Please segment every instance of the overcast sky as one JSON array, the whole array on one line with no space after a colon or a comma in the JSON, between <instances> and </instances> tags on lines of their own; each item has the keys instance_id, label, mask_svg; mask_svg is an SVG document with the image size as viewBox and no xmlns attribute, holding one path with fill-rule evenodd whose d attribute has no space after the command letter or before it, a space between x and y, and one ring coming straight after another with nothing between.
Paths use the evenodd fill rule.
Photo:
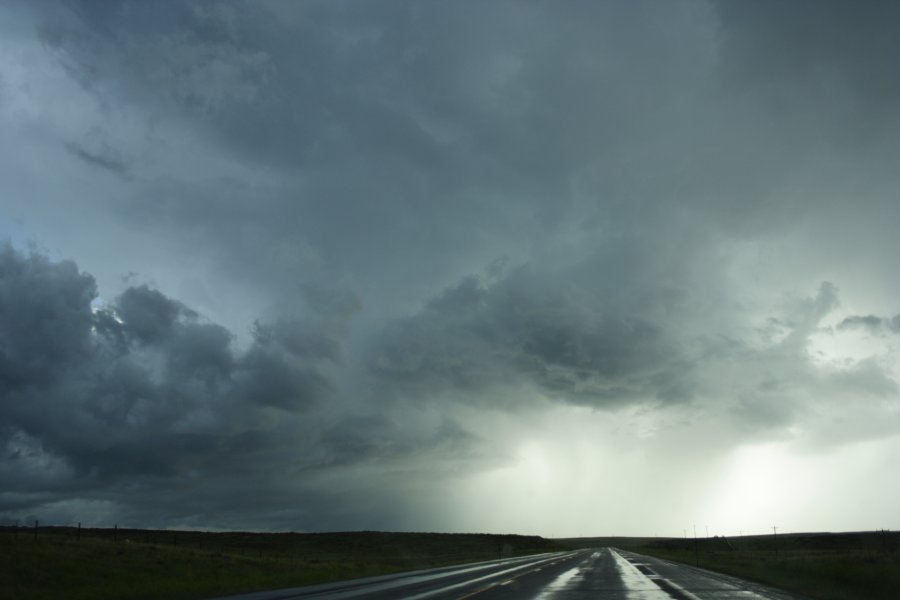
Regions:
<instances>
[{"instance_id":1,"label":"overcast sky","mask_svg":"<svg viewBox=\"0 0 900 600\"><path fill-rule=\"evenodd\" d=\"M631 534L681 535L695 524L716 533L900 528L900 163L900 3L892 1L359 1L3 2L0 6L0 522L33 519L60 524L296 530L363 529L508 532L552 536Z\"/></svg>"}]
</instances>

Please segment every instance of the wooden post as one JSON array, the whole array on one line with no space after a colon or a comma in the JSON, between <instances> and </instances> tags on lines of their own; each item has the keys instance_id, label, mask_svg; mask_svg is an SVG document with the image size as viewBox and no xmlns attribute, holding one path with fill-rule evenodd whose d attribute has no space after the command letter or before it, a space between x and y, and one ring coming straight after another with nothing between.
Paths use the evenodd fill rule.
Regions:
<instances>
[{"instance_id":1,"label":"wooden post","mask_svg":"<svg viewBox=\"0 0 900 600\"><path fill-rule=\"evenodd\" d=\"M36 518L34 528L34 540L36 541L37 539L39 523L39 522Z\"/></svg>"},{"instance_id":2,"label":"wooden post","mask_svg":"<svg viewBox=\"0 0 900 600\"><path fill-rule=\"evenodd\" d=\"M77 540L79 540L80 542L81 532L81 522L78 522L77 527Z\"/></svg>"}]
</instances>

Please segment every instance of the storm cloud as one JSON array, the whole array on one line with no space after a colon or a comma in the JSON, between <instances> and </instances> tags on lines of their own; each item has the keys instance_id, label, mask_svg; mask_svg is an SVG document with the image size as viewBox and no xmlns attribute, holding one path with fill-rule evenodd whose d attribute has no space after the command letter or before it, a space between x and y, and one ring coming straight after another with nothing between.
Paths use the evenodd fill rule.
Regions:
<instances>
[{"instance_id":1,"label":"storm cloud","mask_svg":"<svg viewBox=\"0 0 900 600\"><path fill-rule=\"evenodd\" d=\"M196 313L148 286L129 287L112 303L95 308L96 285L92 277L79 271L72 262L55 263L38 254L23 255L6 245L0 257L0 297L2 301L2 419L7 452L3 458L8 485L4 495L43 491L30 489L28 483L48 462L60 469L53 487L81 490L147 478L187 478L193 472L226 471L239 455L270 452L281 441L268 423L274 409L287 422L329 400L334 387L317 366L335 356L286 345L266 334L264 325L257 326L254 343L243 353L232 348L232 335L223 327L201 321Z\"/></svg>"},{"instance_id":2,"label":"storm cloud","mask_svg":"<svg viewBox=\"0 0 900 600\"><path fill-rule=\"evenodd\" d=\"M134 524L307 529L388 528L584 533L578 519L598 505L634 532L679 531L702 510L735 530L784 522L774 508L782 505L798 528L886 527L841 510L809 509L798 486L740 479L808 459L816 490L843 490L834 506L855 506L859 474L884 474L900 454L897 341L900 286L892 257L900 256L897 156L900 149L899 10L894 2L680 0L676 2L365 2L347 1L101 2L73 0L11 5L0 9L0 392L0 519L130 521ZM671 481L671 519L642 504L650 481ZM720 495L740 487L768 490L765 503ZM503 495L510 509L491 513L480 500ZM763 457L770 470L745 468L745 456ZM612 479L633 482L614 494L601 484ZM900 500L898 487L885 483L880 496Z\"/></svg>"},{"instance_id":3,"label":"storm cloud","mask_svg":"<svg viewBox=\"0 0 900 600\"><path fill-rule=\"evenodd\" d=\"M498 282L484 286L476 277L469 277L432 299L419 315L393 323L384 331L379 345L373 349L372 369L380 378L411 394L426 395L446 387L474 390L522 380L533 383L546 394L561 401L601 406L655 399L674 401L687 398L686 381L690 379L689 362L676 340L668 339L665 326L607 307L602 294L596 296L583 287L540 278L522 268Z\"/></svg>"}]
</instances>

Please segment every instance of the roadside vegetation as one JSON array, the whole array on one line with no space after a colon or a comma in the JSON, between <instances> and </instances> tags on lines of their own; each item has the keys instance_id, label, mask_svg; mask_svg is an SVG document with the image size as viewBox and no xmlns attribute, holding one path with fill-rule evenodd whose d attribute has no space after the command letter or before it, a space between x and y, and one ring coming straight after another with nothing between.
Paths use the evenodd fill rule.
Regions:
<instances>
[{"instance_id":1,"label":"roadside vegetation","mask_svg":"<svg viewBox=\"0 0 900 600\"><path fill-rule=\"evenodd\" d=\"M819 600L896 600L900 595L900 532L877 532L802 534L706 538L702 539L667 539L647 540L634 544L623 543L618 546L641 553L689 564L759 582Z\"/></svg>"},{"instance_id":2,"label":"roadside vegetation","mask_svg":"<svg viewBox=\"0 0 900 600\"><path fill-rule=\"evenodd\" d=\"M317 583L545 552L559 549L552 542L538 537L507 535L360 532L311 534L288 533L270 534L235 532L219 533L188 531L104 529L78 529L70 527L43 527L35 534L33 529L0 527L0 597L20 600L189 599Z\"/></svg>"}]
</instances>

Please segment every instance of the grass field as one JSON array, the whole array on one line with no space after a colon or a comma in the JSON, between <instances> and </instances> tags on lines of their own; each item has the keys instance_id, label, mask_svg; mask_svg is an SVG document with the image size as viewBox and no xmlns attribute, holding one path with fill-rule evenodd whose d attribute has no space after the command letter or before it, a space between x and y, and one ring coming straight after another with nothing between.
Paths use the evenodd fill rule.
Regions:
<instances>
[{"instance_id":1,"label":"grass field","mask_svg":"<svg viewBox=\"0 0 900 600\"><path fill-rule=\"evenodd\" d=\"M900 596L900 534L893 532L860 532L833 534L796 534L772 536L718 537L696 540L682 539L645 540L640 543L619 545L639 552L690 564L760 582L820 600L897 600Z\"/></svg>"},{"instance_id":2,"label":"grass field","mask_svg":"<svg viewBox=\"0 0 900 600\"><path fill-rule=\"evenodd\" d=\"M550 551L558 548L543 538L511 535L396 533L369 532L306 534L215 533L180 531L81 529L49 527L40 529L36 538L32 530L0 528L0 597L21 600L68 599L195 599L221 594L301 585L519 555Z\"/></svg>"}]
</instances>

